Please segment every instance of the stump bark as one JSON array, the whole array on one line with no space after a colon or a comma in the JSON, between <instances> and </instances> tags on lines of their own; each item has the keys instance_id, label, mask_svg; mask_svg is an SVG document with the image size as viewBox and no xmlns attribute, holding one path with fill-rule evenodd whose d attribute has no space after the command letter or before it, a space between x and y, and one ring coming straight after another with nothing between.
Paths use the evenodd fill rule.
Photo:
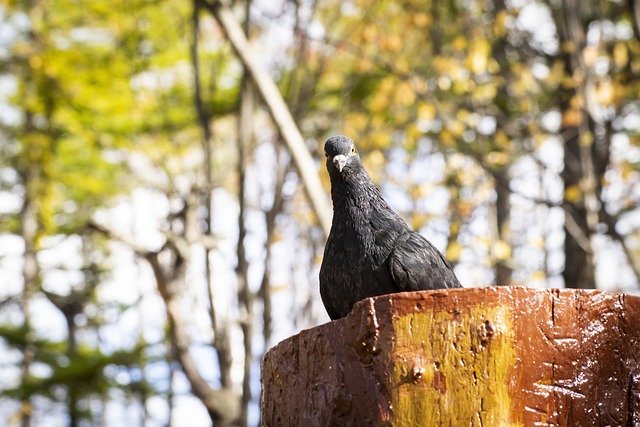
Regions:
<instances>
[{"instance_id":1,"label":"stump bark","mask_svg":"<svg viewBox=\"0 0 640 427\"><path fill-rule=\"evenodd\" d=\"M553 290L516 287L440 290L387 295L360 301L347 317L302 332L281 342L267 353L262 362L262 426L620 426L640 426L640 298L623 294L571 289Z\"/></svg>"}]
</instances>

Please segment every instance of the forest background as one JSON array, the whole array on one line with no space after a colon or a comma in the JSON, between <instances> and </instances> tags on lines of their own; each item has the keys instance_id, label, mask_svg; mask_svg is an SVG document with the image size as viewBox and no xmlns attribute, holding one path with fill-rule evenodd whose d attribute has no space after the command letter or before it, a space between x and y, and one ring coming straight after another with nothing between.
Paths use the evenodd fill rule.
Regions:
<instances>
[{"instance_id":1,"label":"forest background","mask_svg":"<svg viewBox=\"0 0 640 427\"><path fill-rule=\"evenodd\" d=\"M259 421L259 360L266 350L285 337L328 320L318 295L318 271L331 214L322 144L331 134L345 134L355 139L367 169L395 210L446 254L464 286L515 285L582 288L637 292L640 272L640 0L444 0L295 0L226 2L210 0L2 0L0 8L0 424L10 426L199 426L256 425Z\"/></svg>"}]
</instances>

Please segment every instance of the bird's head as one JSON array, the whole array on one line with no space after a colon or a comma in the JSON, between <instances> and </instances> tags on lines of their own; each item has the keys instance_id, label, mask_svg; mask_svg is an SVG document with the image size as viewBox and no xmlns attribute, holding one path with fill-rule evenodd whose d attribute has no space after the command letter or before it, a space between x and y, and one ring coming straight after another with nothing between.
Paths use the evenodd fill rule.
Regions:
<instances>
[{"instance_id":1,"label":"bird's head","mask_svg":"<svg viewBox=\"0 0 640 427\"><path fill-rule=\"evenodd\" d=\"M327 169L331 175L334 170L341 174L344 171L348 170L353 166L360 165L360 160L353 141L350 138L340 135L330 137L325 143L324 147Z\"/></svg>"}]
</instances>

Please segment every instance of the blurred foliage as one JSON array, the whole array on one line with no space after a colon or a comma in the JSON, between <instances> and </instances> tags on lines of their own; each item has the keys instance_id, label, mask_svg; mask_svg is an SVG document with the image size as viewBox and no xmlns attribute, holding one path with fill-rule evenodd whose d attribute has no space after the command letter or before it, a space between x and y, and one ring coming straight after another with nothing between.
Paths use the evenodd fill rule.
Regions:
<instances>
[{"instance_id":1,"label":"blurred foliage","mask_svg":"<svg viewBox=\"0 0 640 427\"><path fill-rule=\"evenodd\" d=\"M636 54L640 48L630 9L617 2L591 3L579 12L586 41L566 39L568 13L562 10L562 3L482 1L460 2L365 1L320 3L319 12L324 22L331 22L316 55L323 70L316 97L317 107L332 117L332 129L342 129L346 135L356 135L375 182L394 182L386 161L393 150L403 148L405 164L422 163L439 151L450 159L440 182L424 182L409 172L399 184L415 201L441 184L448 188L450 196L449 211L441 213L449 220L448 255L455 261L461 255L458 231L474 220L479 210L512 193L508 187L512 168L525 157L539 165L541 177L550 169L539 153L547 141L564 141L572 132L569 127L585 124L589 129L580 129L581 144L603 147L601 156L592 161L606 163L608 176L629 172L634 150L628 151L613 159L609 155L613 138L623 135L632 147L638 147L638 124L626 127L623 123L637 122L640 61ZM491 247L481 257L493 258L492 264L511 257L512 244L507 220L489 240ZM577 184L567 186L564 201L582 210L587 178L579 167L569 179ZM405 215L417 229L435 218L411 205ZM546 202L547 206L560 206L564 200L548 198L544 187L522 197ZM601 205L618 212L618 201L603 198ZM634 192L638 182L624 180L625 193ZM599 196L607 193L607 175L597 176L604 183ZM529 273L546 276L544 265ZM571 62L573 54L584 59L582 65ZM486 236L480 236L474 242L481 245ZM594 228L583 231L587 235L596 234Z\"/></svg>"},{"instance_id":2,"label":"blurred foliage","mask_svg":"<svg viewBox=\"0 0 640 427\"><path fill-rule=\"evenodd\" d=\"M144 411L151 395L166 398L171 418L175 353L164 311L151 310L162 326L148 341L143 306L163 304L149 274L125 284L138 300L119 298L113 279L127 261L148 274L151 261L162 263L167 276L185 288L171 291L183 297L189 331L219 352L208 363L221 365L219 331L202 321L213 311L200 295L206 269L182 262L211 248L210 266L215 264L218 313L233 334L245 325L234 281L237 259L229 220L207 223L209 214L225 219L237 214L240 169L247 173L247 250L253 290L263 286L253 273L265 270L265 290L283 296L273 318L253 319L256 335L272 320L281 337L327 318L318 315L317 273L323 241L271 121L261 107L253 112L254 141L241 168L235 168L242 67L207 11L199 10L197 57L201 99L207 129L212 132L211 181L207 179L202 125L198 119L194 81L194 3L175 0L49 0L0 3L0 84L6 91L0 97L0 193L14 203L0 204L0 238L18 237L25 245L20 262L33 255L38 270L31 276L26 268L0 264L23 281L3 289L0 302L0 338L10 357L12 383L2 389L0 402L28 402L34 396L44 397L74 422L97 419L116 389L126 391L123 406L138 402ZM640 44L637 24L626 2L582 1L576 27L561 2L515 1L326 0L254 4L251 35L260 62L275 78L321 166L320 146L328 134L342 133L354 138L372 178L412 226L430 236L473 284L492 284L500 280L538 285L589 286L560 276L572 266L565 243L572 236L582 244L570 251L619 254L621 268L636 287L639 269L637 210L640 180ZM56 313L57 322L67 325L66 338L52 339L44 333L34 306ZM123 227L120 208L134 215L139 194L153 194L154 204ZM124 342L104 337L132 318L140 321ZM65 244L72 246L73 260L46 262ZM271 250L287 255L280 265L263 260ZM92 224L101 221L122 234L100 234ZM141 242L137 229L154 228L153 238ZM275 224L265 240L262 221ZM210 383L223 382L220 366ZM193 192L199 197L195 206L189 204ZM98 411L88 403L104 402ZM218 195L214 202L201 194ZM50 408L43 404L40 417Z\"/></svg>"}]
</instances>

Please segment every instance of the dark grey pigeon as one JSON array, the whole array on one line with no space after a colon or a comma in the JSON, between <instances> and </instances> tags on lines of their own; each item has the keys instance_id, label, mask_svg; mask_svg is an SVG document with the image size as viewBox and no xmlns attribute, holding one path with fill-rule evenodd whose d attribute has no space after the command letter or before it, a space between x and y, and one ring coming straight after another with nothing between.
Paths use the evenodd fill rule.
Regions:
<instances>
[{"instance_id":1,"label":"dark grey pigeon","mask_svg":"<svg viewBox=\"0 0 640 427\"><path fill-rule=\"evenodd\" d=\"M462 287L446 259L427 239L412 230L387 204L378 188L374 185L362 164L353 141L346 136L333 136L327 140L324 147L327 167L330 177L334 214L330 233L326 244L319 277L321 298L331 319L338 319L348 314L355 302L368 297L399 292Z\"/></svg>"}]
</instances>

